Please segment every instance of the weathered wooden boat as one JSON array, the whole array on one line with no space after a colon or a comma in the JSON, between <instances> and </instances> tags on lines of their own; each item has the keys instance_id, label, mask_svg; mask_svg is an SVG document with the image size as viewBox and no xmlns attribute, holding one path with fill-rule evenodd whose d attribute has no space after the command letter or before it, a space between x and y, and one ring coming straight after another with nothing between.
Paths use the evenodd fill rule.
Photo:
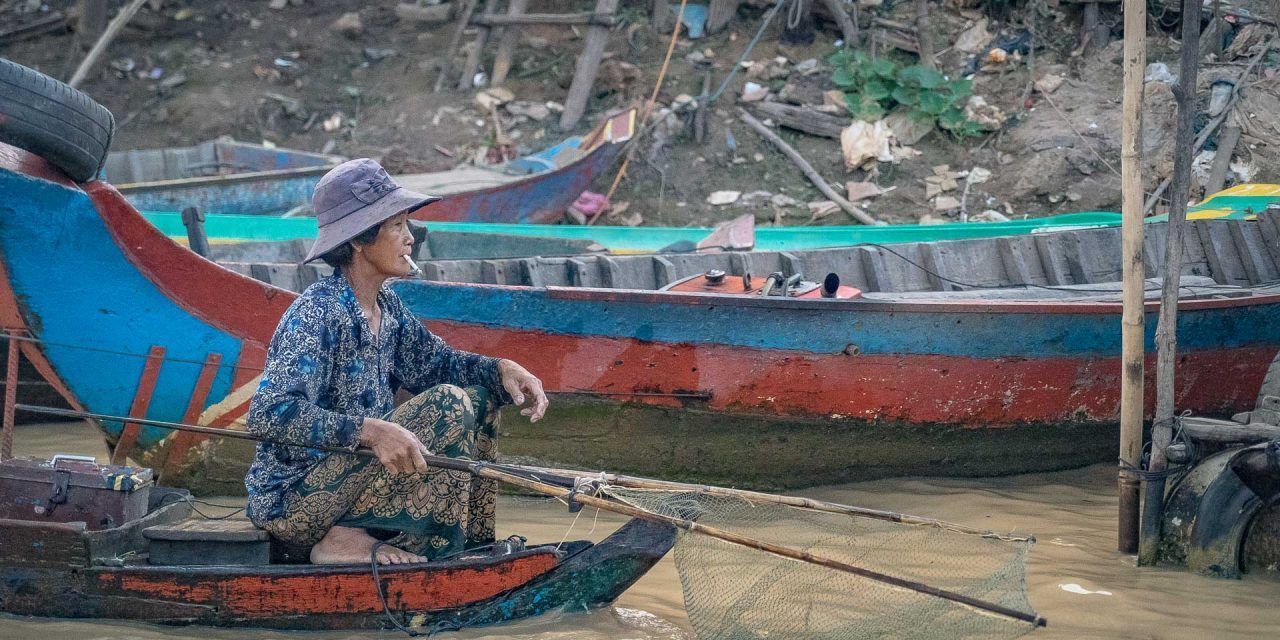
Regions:
<instances>
[{"instance_id":1,"label":"weathered wooden boat","mask_svg":"<svg viewBox=\"0 0 1280 640\"><path fill-rule=\"evenodd\" d=\"M187 149L119 152L110 155L104 173L136 207L143 210L178 211L192 206L207 214L278 215L310 201L312 191L322 176L337 162L330 156L266 149L253 144L213 142ZM396 176L397 183L408 188L445 197L420 213L419 220L525 223L556 222L596 177L608 171L634 130L635 110L629 110L606 119L585 136L569 138L545 150L492 168L455 169L450 171ZM236 172L190 176L191 170L202 171L209 167Z\"/></svg>"},{"instance_id":2,"label":"weathered wooden boat","mask_svg":"<svg viewBox=\"0 0 1280 640\"><path fill-rule=\"evenodd\" d=\"M1113 458L1117 423L1119 362L1118 229L1089 229L1013 237L794 252L571 257L426 263L429 281L399 281L395 289L428 326L458 348L517 357L559 395L547 419L533 427L510 419L504 426L504 453L548 462L755 487L797 486L903 474L976 475L1063 468ZM208 262L165 237L104 181L77 186L31 155L6 147L0 162L0 246L4 327L31 337L21 349L77 403L102 413L227 425L242 417L256 384L271 333L294 294ZM1179 405L1205 415L1227 415L1252 406L1251 393L1280 347L1280 291L1269 284L1280 272L1275 218L1194 222L1187 244L1188 285L1180 325ZM250 447L104 422L119 457L127 453L162 471L164 481L224 493L239 488ZM285 287L297 289L321 274L317 266L243 265L234 267ZM1158 267L1163 226L1154 224L1148 233L1149 272ZM1154 357L1155 313L1147 314L1147 347ZM799 283L800 274L815 274L822 284ZM771 290L785 295L759 295L767 274Z\"/></svg>"},{"instance_id":3,"label":"weathered wooden boat","mask_svg":"<svg viewBox=\"0 0 1280 640\"><path fill-rule=\"evenodd\" d=\"M691 250L714 231L709 227L638 227L448 222L426 222L429 235L428 257L444 259L522 257L536 255L583 253L593 246L612 253L651 253L682 246ZM759 227L754 229L754 250L785 251L847 246L863 243L885 244L1029 234L1072 228L1119 225L1119 213L1085 212L1006 222L923 225L791 227ZM219 215L205 217L204 228L211 244L294 242L309 243L317 233L314 219ZM187 231L178 212L144 212L145 217L178 243L186 243Z\"/></svg>"},{"instance_id":4,"label":"weathered wooden boat","mask_svg":"<svg viewBox=\"0 0 1280 640\"><path fill-rule=\"evenodd\" d=\"M312 630L405 628L425 632L495 624L559 611L576 612L608 605L645 573L674 545L675 528L633 519L599 543L579 541L529 547L504 554L485 548L429 563L380 567L376 574L369 565L300 565L306 553L282 548L246 520L206 520L193 514L187 491L150 488L150 469L93 465L84 462L14 460L0 464L0 476L6 507L0 521L0 611L10 614L62 618L106 618L154 623ZM141 512L124 520L118 507L122 499L139 503ZM61 475L65 491L59 500L54 478ZM49 480L32 482L40 473Z\"/></svg>"}]
</instances>

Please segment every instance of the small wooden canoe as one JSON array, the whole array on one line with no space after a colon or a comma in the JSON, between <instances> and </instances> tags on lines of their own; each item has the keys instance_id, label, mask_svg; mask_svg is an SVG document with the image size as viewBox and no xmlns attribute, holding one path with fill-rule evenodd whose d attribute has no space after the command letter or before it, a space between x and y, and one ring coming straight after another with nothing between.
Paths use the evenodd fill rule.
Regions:
<instances>
[{"instance_id":1,"label":"small wooden canoe","mask_svg":"<svg viewBox=\"0 0 1280 640\"><path fill-rule=\"evenodd\" d=\"M600 543L581 541L531 547L505 555L473 554L429 563L380 567L376 583L370 565L255 564L251 565L149 565L146 530L191 520L190 503L169 498L187 493L155 489L151 495L151 510L145 517L107 529L87 530L84 524L0 518L0 611L11 614L59 618L104 618L168 624L274 628L292 630L391 629L390 616L405 627L422 631L459 629L528 618L555 611L581 611L609 604L644 574L674 545L674 528L633 519ZM386 605L378 595L380 582Z\"/></svg>"},{"instance_id":2,"label":"small wooden canoe","mask_svg":"<svg viewBox=\"0 0 1280 640\"><path fill-rule=\"evenodd\" d=\"M110 154L104 174L138 210L177 211L192 206L207 214L278 215L309 202L316 183L340 158L236 143L219 142L181 149L121 152ZM416 219L469 222L540 223L557 222L571 203L599 176L608 171L635 129L635 110L629 110L606 119L585 136L572 137L542 151L498 166L396 176L397 182L407 188L445 197L414 215ZM192 171L210 168L220 173L191 176Z\"/></svg>"}]
</instances>

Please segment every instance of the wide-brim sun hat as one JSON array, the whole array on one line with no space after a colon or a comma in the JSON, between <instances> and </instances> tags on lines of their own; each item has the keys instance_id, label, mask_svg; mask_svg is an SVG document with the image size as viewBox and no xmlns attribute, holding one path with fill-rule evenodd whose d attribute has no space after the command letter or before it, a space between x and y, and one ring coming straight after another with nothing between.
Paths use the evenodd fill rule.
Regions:
<instances>
[{"instance_id":1,"label":"wide-brim sun hat","mask_svg":"<svg viewBox=\"0 0 1280 640\"><path fill-rule=\"evenodd\" d=\"M314 189L312 202L319 228L317 238L303 262L310 262L349 241L364 231L400 213L418 209L442 198L412 191L399 186L375 160L362 158L346 162L335 167L323 176Z\"/></svg>"}]
</instances>

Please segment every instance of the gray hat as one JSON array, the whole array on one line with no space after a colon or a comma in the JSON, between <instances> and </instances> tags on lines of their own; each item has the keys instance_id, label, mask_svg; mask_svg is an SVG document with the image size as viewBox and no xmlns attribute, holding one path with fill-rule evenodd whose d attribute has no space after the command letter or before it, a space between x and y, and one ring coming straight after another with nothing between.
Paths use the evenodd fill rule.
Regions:
<instances>
[{"instance_id":1,"label":"gray hat","mask_svg":"<svg viewBox=\"0 0 1280 640\"><path fill-rule=\"evenodd\" d=\"M319 233L304 262L309 262L340 246L366 230L400 213L414 210L441 199L401 188L375 160L365 158L344 162L325 174L314 189L312 203L319 226Z\"/></svg>"}]
</instances>

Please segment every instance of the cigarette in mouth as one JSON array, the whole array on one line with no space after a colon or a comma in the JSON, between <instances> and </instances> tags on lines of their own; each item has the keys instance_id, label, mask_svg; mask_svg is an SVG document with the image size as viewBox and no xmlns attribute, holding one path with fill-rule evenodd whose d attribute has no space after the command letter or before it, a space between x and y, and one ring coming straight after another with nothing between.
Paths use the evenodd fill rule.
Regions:
<instances>
[{"instance_id":1,"label":"cigarette in mouth","mask_svg":"<svg viewBox=\"0 0 1280 640\"><path fill-rule=\"evenodd\" d=\"M413 260L410 256L406 255L402 257L408 264L411 271L411 275L415 276L419 276L421 274L421 270L417 264Z\"/></svg>"}]
</instances>

